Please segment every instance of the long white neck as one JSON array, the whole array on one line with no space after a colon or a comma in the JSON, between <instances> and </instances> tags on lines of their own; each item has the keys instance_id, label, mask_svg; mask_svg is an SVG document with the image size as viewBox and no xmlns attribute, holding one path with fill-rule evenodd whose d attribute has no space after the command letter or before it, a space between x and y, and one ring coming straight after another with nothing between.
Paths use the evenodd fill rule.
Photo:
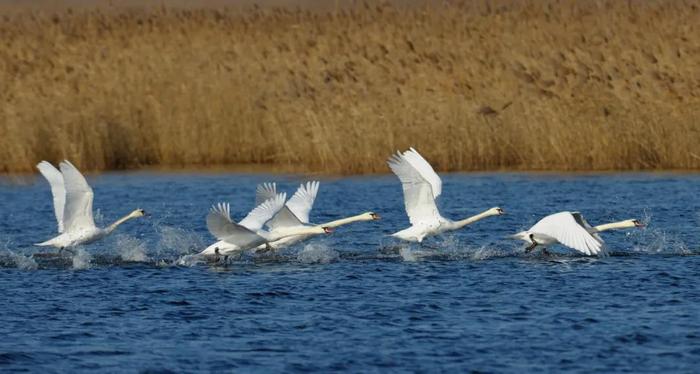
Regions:
<instances>
[{"instance_id":1,"label":"long white neck","mask_svg":"<svg viewBox=\"0 0 700 374\"><path fill-rule=\"evenodd\" d=\"M132 212L131 214L130 214L119 219L110 225L105 228L105 233L109 234L115 230L118 226L127 221L133 218L137 218L133 214Z\"/></svg>"},{"instance_id":2,"label":"long white neck","mask_svg":"<svg viewBox=\"0 0 700 374\"><path fill-rule=\"evenodd\" d=\"M615 222L596 226L589 230L589 232L594 233L610 230L615 229L627 228L631 227L629 221L618 221L620 222Z\"/></svg>"},{"instance_id":3,"label":"long white neck","mask_svg":"<svg viewBox=\"0 0 700 374\"><path fill-rule=\"evenodd\" d=\"M304 235L318 235L324 233L323 229L320 228L320 226L309 226L293 230L288 230L284 232L280 233L270 233L267 238L267 242L272 242L280 239L293 236Z\"/></svg>"},{"instance_id":4,"label":"long white neck","mask_svg":"<svg viewBox=\"0 0 700 374\"><path fill-rule=\"evenodd\" d=\"M352 223L366 220L364 214L360 214L362 215L358 215L328 222L323 224L317 226L325 227L329 227L333 228Z\"/></svg>"},{"instance_id":5,"label":"long white neck","mask_svg":"<svg viewBox=\"0 0 700 374\"><path fill-rule=\"evenodd\" d=\"M481 213L465 219L457 221L452 222L449 229L455 230L464 227L480 220L488 217L494 215L490 209Z\"/></svg>"}]
</instances>

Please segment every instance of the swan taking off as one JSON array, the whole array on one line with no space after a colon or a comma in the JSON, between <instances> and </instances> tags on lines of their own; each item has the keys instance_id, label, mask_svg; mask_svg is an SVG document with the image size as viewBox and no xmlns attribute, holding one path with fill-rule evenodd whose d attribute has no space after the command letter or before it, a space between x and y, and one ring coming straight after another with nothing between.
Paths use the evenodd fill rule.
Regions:
<instances>
[{"instance_id":1,"label":"swan taking off","mask_svg":"<svg viewBox=\"0 0 700 374\"><path fill-rule=\"evenodd\" d=\"M332 228L317 226L309 227L305 226L289 230L285 233L271 233L262 229L263 225L285 206L286 193L277 194L272 198L265 201L250 212L244 219L237 223L232 220L230 214L230 206L226 203L220 203L212 207L207 217L207 229L220 241L204 249L199 255L228 255L234 252L239 252L255 248L261 245L265 245L285 237L295 235L306 235L328 233L332 232Z\"/></svg>"},{"instance_id":2,"label":"swan taking off","mask_svg":"<svg viewBox=\"0 0 700 374\"><path fill-rule=\"evenodd\" d=\"M604 242L598 233L606 230L639 227L645 227L639 220L631 219L592 227L579 212L569 212L565 211L546 216L528 230L514 234L512 238L523 240L530 244L525 251L529 252L539 245L545 247L556 244L561 244L580 252L585 255L605 255Z\"/></svg>"},{"instance_id":3,"label":"swan taking off","mask_svg":"<svg viewBox=\"0 0 700 374\"><path fill-rule=\"evenodd\" d=\"M318 192L320 183L317 180L300 185L294 195L290 198L282 209L266 224L271 234L278 235L285 234L292 230L296 230L300 228L318 226L323 227L334 228L355 222L378 220L380 216L373 212L367 212L354 216L332 221L317 225L309 223L309 215ZM305 235L297 235L287 236L275 241L269 243L269 247L273 249L280 249L315 236L312 234ZM257 186L256 193L256 204L269 199L277 194L275 183L265 183ZM259 250L266 249L266 246L258 246Z\"/></svg>"},{"instance_id":4,"label":"swan taking off","mask_svg":"<svg viewBox=\"0 0 700 374\"><path fill-rule=\"evenodd\" d=\"M35 245L40 246L52 246L63 249L94 242L110 234L121 224L131 219L144 216L145 212L141 209L137 209L105 228L99 228L95 226L92 209L94 193L81 173L69 161L64 161L59 164L60 171L45 160L36 165L41 174L46 178L50 185L53 198L55 214L58 226L59 235L47 241Z\"/></svg>"},{"instance_id":5,"label":"swan taking off","mask_svg":"<svg viewBox=\"0 0 700 374\"><path fill-rule=\"evenodd\" d=\"M388 165L401 181L403 189L405 208L412 226L391 235L402 240L420 243L426 237L439 234L448 231L456 230L487 217L505 214L501 208L496 207L474 216L463 220L453 221L441 216L436 205L436 200L442 192L442 181L427 161L415 149L411 148L403 153L398 152L388 160Z\"/></svg>"}]
</instances>

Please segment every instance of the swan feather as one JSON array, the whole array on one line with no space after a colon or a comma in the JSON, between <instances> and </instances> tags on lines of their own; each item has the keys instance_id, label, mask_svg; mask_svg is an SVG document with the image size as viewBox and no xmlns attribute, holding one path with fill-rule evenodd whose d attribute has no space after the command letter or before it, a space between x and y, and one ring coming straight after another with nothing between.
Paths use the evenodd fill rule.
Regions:
<instances>
[{"instance_id":1,"label":"swan feather","mask_svg":"<svg viewBox=\"0 0 700 374\"><path fill-rule=\"evenodd\" d=\"M560 212L545 217L538 222L528 231L535 234L536 238L538 234L553 238L560 243L566 246L581 252L587 255L595 255L603 252L603 241L597 239L589 233L587 229L580 213ZM575 218L577 214L579 219Z\"/></svg>"},{"instance_id":2,"label":"swan feather","mask_svg":"<svg viewBox=\"0 0 700 374\"><path fill-rule=\"evenodd\" d=\"M64 228L63 220L64 218L64 210L66 195L63 176L60 171L48 162L47 161L43 161L36 165L36 167L49 183L51 188L51 192L53 197L53 202L55 215L57 222L59 233L64 233Z\"/></svg>"},{"instance_id":3,"label":"swan feather","mask_svg":"<svg viewBox=\"0 0 700 374\"><path fill-rule=\"evenodd\" d=\"M59 166L63 177L65 189L65 203L63 215L63 227L65 232L73 232L83 230L90 230L96 228L93 217L92 207L94 194L84 177L69 161L62 161Z\"/></svg>"}]
</instances>

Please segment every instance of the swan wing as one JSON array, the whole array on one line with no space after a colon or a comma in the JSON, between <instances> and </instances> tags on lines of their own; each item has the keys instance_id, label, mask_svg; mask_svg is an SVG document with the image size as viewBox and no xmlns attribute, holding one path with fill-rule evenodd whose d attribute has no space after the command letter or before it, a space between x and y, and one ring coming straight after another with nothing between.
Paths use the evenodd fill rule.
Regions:
<instances>
[{"instance_id":1,"label":"swan wing","mask_svg":"<svg viewBox=\"0 0 700 374\"><path fill-rule=\"evenodd\" d=\"M279 212L275 214L273 218L266 223L267 227L272 231L277 230L282 228L302 226L305 224L289 209L289 207L285 205Z\"/></svg>"},{"instance_id":2,"label":"swan wing","mask_svg":"<svg viewBox=\"0 0 700 374\"><path fill-rule=\"evenodd\" d=\"M62 161L59 166L63 176L65 191L65 203L63 217L64 231L67 232L78 230L95 228L92 209L94 196L93 191L81 173L68 161Z\"/></svg>"},{"instance_id":3,"label":"swan wing","mask_svg":"<svg viewBox=\"0 0 700 374\"><path fill-rule=\"evenodd\" d=\"M246 248L253 243L260 241L266 241L261 236L241 225L232 221L230 215L230 207L228 203L219 203L212 207L206 219L207 227L211 234L218 239L237 246L240 248Z\"/></svg>"},{"instance_id":4,"label":"swan wing","mask_svg":"<svg viewBox=\"0 0 700 374\"><path fill-rule=\"evenodd\" d=\"M404 152L403 156L430 185L431 185L433 196L436 200L441 195L442 189L442 183L441 179L428 162L414 148L410 148L409 150Z\"/></svg>"},{"instance_id":5,"label":"swan wing","mask_svg":"<svg viewBox=\"0 0 700 374\"><path fill-rule=\"evenodd\" d=\"M547 216L534 225L529 231L546 235L555 239L560 243L566 246L588 255L595 255L603 252L603 243L595 238L579 223L571 212L561 212Z\"/></svg>"},{"instance_id":6,"label":"swan wing","mask_svg":"<svg viewBox=\"0 0 700 374\"><path fill-rule=\"evenodd\" d=\"M239 222L240 225L254 232L262 229L263 225L271 219L278 212L284 207L286 197L286 193L279 193L273 198L267 200L253 209L244 219Z\"/></svg>"},{"instance_id":7,"label":"swan wing","mask_svg":"<svg viewBox=\"0 0 700 374\"><path fill-rule=\"evenodd\" d=\"M603 244L603 240L598 233L594 232L594 228L589 223L583 216L580 212L571 212L572 215L578 224L585 228L587 232L588 232L595 238Z\"/></svg>"},{"instance_id":8,"label":"swan wing","mask_svg":"<svg viewBox=\"0 0 700 374\"><path fill-rule=\"evenodd\" d=\"M273 198L277 195L276 188L276 183L272 182L273 183L262 183L257 186L256 191L255 206L258 206L268 200Z\"/></svg>"},{"instance_id":9,"label":"swan wing","mask_svg":"<svg viewBox=\"0 0 700 374\"><path fill-rule=\"evenodd\" d=\"M35 166L50 184L53 200L54 209L58 227L58 232L63 234L64 228L63 219L66 194L63 177L60 171L47 161L43 161Z\"/></svg>"},{"instance_id":10,"label":"swan wing","mask_svg":"<svg viewBox=\"0 0 700 374\"><path fill-rule=\"evenodd\" d=\"M412 151L421 159L420 155L411 149L403 154L399 152L391 157L387 162L391 170L401 180L404 196L405 209L412 225L419 224L423 222L439 219L440 216L435 201L435 197L437 196L434 192L432 183L428 181L425 177L406 156ZM434 174L430 165L427 165L428 169ZM441 188L441 183L438 183L438 188ZM415 159L417 156L410 156Z\"/></svg>"},{"instance_id":11,"label":"swan wing","mask_svg":"<svg viewBox=\"0 0 700 374\"><path fill-rule=\"evenodd\" d=\"M309 216L318 192L320 183L317 181L311 181L304 184L301 184L295 193L289 200L286 205L294 216L302 223L307 224L309 223Z\"/></svg>"}]
</instances>

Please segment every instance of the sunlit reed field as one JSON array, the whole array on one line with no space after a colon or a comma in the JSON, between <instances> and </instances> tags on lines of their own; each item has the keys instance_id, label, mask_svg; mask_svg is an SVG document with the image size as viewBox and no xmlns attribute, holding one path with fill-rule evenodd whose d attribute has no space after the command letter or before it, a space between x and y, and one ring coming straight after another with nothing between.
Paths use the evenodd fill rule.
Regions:
<instances>
[{"instance_id":1,"label":"sunlit reed field","mask_svg":"<svg viewBox=\"0 0 700 374\"><path fill-rule=\"evenodd\" d=\"M244 11L220 9L95 9L8 13L0 17L0 172L30 171L39 160L71 159L80 168L96 170L147 167L190 167L253 164L271 170L335 173L385 172L385 160L393 150L415 145L439 170L593 170L700 169L700 1L621 2L612 1L484 1L453 5L415 6L361 5L339 9L303 10L257 8Z\"/></svg>"}]
</instances>

